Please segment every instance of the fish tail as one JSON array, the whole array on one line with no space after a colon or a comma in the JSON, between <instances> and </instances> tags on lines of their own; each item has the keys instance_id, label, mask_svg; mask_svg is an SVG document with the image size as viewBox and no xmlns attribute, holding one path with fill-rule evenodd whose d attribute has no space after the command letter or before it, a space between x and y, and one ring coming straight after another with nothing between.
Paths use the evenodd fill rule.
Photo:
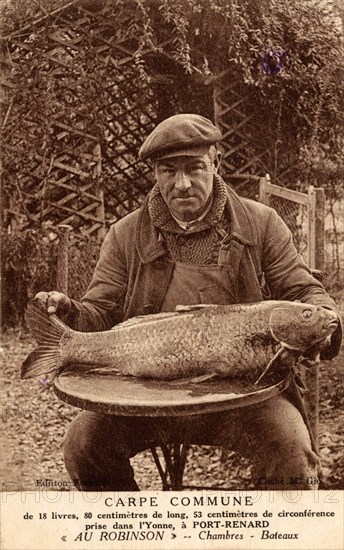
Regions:
<instances>
[{"instance_id":1,"label":"fish tail","mask_svg":"<svg viewBox=\"0 0 344 550\"><path fill-rule=\"evenodd\" d=\"M37 348L29 354L22 364L21 371L21 378L24 379L45 374L60 369L63 365L60 355L61 336L74 332L54 315L49 315L43 303L40 300L34 299L28 303L25 319L35 338L38 344Z\"/></svg>"}]
</instances>

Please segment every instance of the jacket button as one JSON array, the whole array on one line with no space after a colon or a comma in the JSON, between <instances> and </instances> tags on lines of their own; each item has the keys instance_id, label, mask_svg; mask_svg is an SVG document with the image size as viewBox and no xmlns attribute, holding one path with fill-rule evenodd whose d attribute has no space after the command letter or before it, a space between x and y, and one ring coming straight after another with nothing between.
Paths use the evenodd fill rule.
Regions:
<instances>
[{"instance_id":1,"label":"jacket button","mask_svg":"<svg viewBox=\"0 0 344 550\"><path fill-rule=\"evenodd\" d=\"M185 244L187 240L185 236L181 235L177 237L177 241L178 243L183 245L184 244Z\"/></svg>"}]
</instances>

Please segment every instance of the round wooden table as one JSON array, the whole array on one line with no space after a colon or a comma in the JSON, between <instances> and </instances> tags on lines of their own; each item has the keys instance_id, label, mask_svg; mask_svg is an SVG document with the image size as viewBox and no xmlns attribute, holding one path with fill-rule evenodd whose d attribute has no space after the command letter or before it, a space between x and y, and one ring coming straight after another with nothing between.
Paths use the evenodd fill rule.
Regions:
<instances>
[{"instance_id":1,"label":"round wooden table","mask_svg":"<svg viewBox=\"0 0 344 550\"><path fill-rule=\"evenodd\" d=\"M285 377L269 385L264 381L257 385L232 380L227 378L218 378L197 383L184 379L170 381L124 376L111 371L107 374L93 371L83 365L72 365L55 378L54 385L55 392L60 399L79 408L109 414L131 416L180 416L194 414L218 412L259 403L273 397L286 389L289 384L289 377Z\"/></svg>"},{"instance_id":2,"label":"round wooden table","mask_svg":"<svg viewBox=\"0 0 344 550\"><path fill-rule=\"evenodd\" d=\"M290 382L289 376L272 379L268 377L258 384L236 381L226 378L218 378L197 383L186 379L170 381L124 376L111 371L107 373L94 371L84 365L71 365L54 379L54 391L60 399L76 407L101 413L124 416L180 416L213 413L256 404L276 396L287 388ZM186 439L182 445L168 445L161 436L159 443L165 459L165 470L161 464L155 448L151 449L162 480L164 490L180 490L186 461L186 455L190 442Z\"/></svg>"}]
</instances>

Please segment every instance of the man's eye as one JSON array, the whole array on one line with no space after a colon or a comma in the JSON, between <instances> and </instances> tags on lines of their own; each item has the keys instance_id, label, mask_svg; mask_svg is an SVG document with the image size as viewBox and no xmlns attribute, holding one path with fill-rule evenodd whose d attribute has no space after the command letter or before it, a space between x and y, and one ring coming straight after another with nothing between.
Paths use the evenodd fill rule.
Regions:
<instances>
[{"instance_id":1,"label":"man's eye","mask_svg":"<svg viewBox=\"0 0 344 550\"><path fill-rule=\"evenodd\" d=\"M202 170L202 166L200 165L194 165L190 167L189 170L192 171L197 171Z\"/></svg>"}]
</instances>

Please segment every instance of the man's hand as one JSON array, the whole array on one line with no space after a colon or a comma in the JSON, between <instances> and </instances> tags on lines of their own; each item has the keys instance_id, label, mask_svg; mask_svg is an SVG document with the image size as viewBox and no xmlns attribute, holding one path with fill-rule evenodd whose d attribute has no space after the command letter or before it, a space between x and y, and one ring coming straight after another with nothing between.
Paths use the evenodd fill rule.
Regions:
<instances>
[{"instance_id":1,"label":"man's hand","mask_svg":"<svg viewBox=\"0 0 344 550\"><path fill-rule=\"evenodd\" d=\"M71 302L70 298L66 295L62 293L56 291L46 292L43 291L36 294L35 299L40 300L45 306L49 314L65 315L70 311L71 307Z\"/></svg>"}]
</instances>

